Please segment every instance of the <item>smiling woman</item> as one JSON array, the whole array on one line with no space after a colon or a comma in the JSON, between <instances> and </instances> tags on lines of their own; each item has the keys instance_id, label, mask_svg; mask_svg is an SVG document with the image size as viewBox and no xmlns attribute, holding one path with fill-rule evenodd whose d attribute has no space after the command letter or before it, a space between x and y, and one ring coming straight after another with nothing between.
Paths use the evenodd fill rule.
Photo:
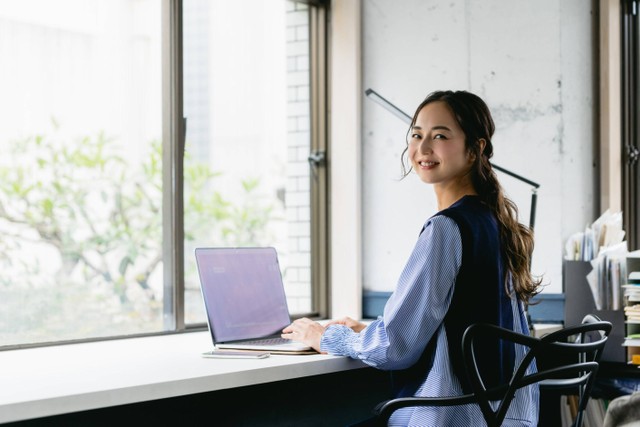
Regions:
<instances>
[{"instance_id":1,"label":"smiling woman","mask_svg":"<svg viewBox=\"0 0 640 427\"><path fill-rule=\"evenodd\" d=\"M408 156L413 168L424 183L433 184L439 203L443 203L439 210L450 205L457 200L464 194L475 194L471 181L470 173L475 155L470 154L466 147L464 130L458 124L451 108L444 102L433 102L424 106L415 118L414 123L409 131L410 137L408 141ZM481 138L476 144L481 144L483 150L485 141Z\"/></svg>"},{"instance_id":2,"label":"smiling woman","mask_svg":"<svg viewBox=\"0 0 640 427\"><path fill-rule=\"evenodd\" d=\"M525 305L536 292L539 283L529 272L533 243L532 231L517 222L517 211L513 203L505 197L489 161L493 153L492 138L495 126L488 108L479 96L463 91L432 92L418 107L411 122L407 150L408 158L422 181L433 185L439 211L426 220L414 248L384 309L383 315L368 325L346 318L323 326L308 319L298 319L283 330L283 337L303 342L322 352L352 357L377 368L392 371L395 397L420 396L445 397L469 393L471 389L462 358L461 342L464 331L474 323L488 323L528 335ZM476 356L483 381L488 388L501 385L525 355L525 347L488 339ZM467 405L456 407L434 407L397 410L389 421L393 425L474 425L482 416L478 406ZM517 391L504 425L538 425L538 387L533 385Z\"/></svg>"},{"instance_id":3,"label":"smiling woman","mask_svg":"<svg viewBox=\"0 0 640 427\"><path fill-rule=\"evenodd\" d=\"M418 107L413 117L406 149L409 159L423 181L434 185L439 210L445 209L466 194L478 194L485 205L490 208L500 224L501 242L506 255L507 269L514 277L514 285L519 297L525 302L537 293L541 280L532 280L530 272L530 259L534 245L532 230L518 222L518 207L506 196L489 161L493 155L492 138L496 128L487 104L477 96L465 91L438 91L430 94ZM420 132L414 132L416 127L420 128ZM406 177L408 172L403 162ZM430 164L425 163L425 158L429 159Z\"/></svg>"}]
</instances>

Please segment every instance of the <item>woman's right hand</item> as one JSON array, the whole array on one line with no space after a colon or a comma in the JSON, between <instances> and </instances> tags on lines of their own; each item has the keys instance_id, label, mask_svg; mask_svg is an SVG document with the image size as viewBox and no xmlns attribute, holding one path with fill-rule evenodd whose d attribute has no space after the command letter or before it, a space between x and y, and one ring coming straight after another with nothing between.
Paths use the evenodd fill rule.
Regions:
<instances>
[{"instance_id":1,"label":"woman's right hand","mask_svg":"<svg viewBox=\"0 0 640 427\"><path fill-rule=\"evenodd\" d=\"M358 333L365 329L367 325L348 317L345 317L340 319L331 321L326 324L325 327L337 324L346 326Z\"/></svg>"}]
</instances>

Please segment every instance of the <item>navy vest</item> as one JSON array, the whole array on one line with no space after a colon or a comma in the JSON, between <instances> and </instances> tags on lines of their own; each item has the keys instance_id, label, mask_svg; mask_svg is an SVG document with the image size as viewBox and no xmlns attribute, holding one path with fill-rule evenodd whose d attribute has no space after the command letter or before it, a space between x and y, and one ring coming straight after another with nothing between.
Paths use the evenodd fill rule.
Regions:
<instances>
[{"instance_id":1,"label":"navy vest","mask_svg":"<svg viewBox=\"0 0 640 427\"><path fill-rule=\"evenodd\" d=\"M456 281L451 303L443 321L448 343L448 353L454 373L458 377L465 393L471 392L462 356L462 337L467 327L475 323L489 323L513 330L513 315L511 301L505 290L505 273L503 266L498 224L495 217L477 196L465 196L448 208L435 214L446 216L455 221L459 228L462 242L462 263ZM503 383L512 373L515 360L514 345L508 345L497 340L486 340L475 350L481 374L486 386L489 387ZM395 397L405 397L414 395L418 388L424 381L433 363L437 333L431 338L418 361L410 368L392 372L393 389Z\"/></svg>"}]
</instances>

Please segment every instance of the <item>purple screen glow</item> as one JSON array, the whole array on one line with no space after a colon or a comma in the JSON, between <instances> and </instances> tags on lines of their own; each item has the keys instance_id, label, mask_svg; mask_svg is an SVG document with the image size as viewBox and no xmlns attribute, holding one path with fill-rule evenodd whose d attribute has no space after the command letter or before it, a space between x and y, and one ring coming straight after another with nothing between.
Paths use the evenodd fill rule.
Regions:
<instances>
[{"instance_id":1,"label":"purple screen glow","mask_svg":"<svg viewBox=\"0 0 640 427\"><path fill-rule=\"evenodd\" d=\"M198 248L195 252L208 321L215 343L263 337L279 333L290 321L280 270L275 249L269 248Z\"/></svg>"}]
</instances>

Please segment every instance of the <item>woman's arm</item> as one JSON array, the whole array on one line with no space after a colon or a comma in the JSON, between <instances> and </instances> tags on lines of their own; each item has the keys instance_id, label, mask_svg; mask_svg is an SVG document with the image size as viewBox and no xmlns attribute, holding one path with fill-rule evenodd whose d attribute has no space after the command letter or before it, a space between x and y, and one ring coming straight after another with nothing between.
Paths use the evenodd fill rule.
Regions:
<instances>
[{"instance_id":1,"label":"woman's arm","mask_svg":"<svg viewBox=\"0 0 640 427\"><path fill-rule=\"evenodd\" d=\"M359 322L349 317L345 317L340 319L331 321L325 324L325 328L332 325L343 325L348 327L356 332L360 332L367 326L365 323Z\"/></svg>"},{"instance_id":2,"label":"woman's arm","mask_svg":"<svg viewBox=\"0 0 640 427\"><path fill-rule=\"evenodd\" d=\"M419 358L430 339L441 325L450 303L456 278L462 261L462 246L460 234L456 223L448 217L436 216L428 221L400 277L397 288L390 298L385 307L383 316L373 322L359 333L344 325L330 325L325 329L320 342L321 351L333 354L345 355L362 360L369 365L384 369L403 369L409 367Z\"/></svg>"}]
</instances>

